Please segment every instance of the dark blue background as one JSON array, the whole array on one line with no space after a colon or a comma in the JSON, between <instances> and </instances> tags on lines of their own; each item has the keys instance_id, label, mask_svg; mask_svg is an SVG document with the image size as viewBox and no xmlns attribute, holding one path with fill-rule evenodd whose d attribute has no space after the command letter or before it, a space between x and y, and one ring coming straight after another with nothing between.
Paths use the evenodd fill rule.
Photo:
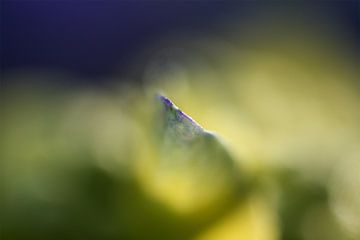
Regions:
<instances>
[{"instance_id":1,"label":"dark blue background","mask_svg":"<svg viewBox=\"0 0 360 240\"><path fill-rule=\"evenodd\" d=\"M155 42L162 37L175 32L195 31L200 34L213 33L215 25L230 16L236 17L239 21L264 4L247 2L236 2L170 1L146 2L130 1L12 1L1 1L1 65L2 73L12 72L21 69L47 69L67 72L90 78L96 78L110 75L119 70L126 72L134 57L148 45ZM360 33L359 8L358 1L346 2L333 2L309 3L310 8L315 5L322 11L328 11L340 17L342 25L348 30L355 41L360 41Z\"/></svg>"}]
</instances>

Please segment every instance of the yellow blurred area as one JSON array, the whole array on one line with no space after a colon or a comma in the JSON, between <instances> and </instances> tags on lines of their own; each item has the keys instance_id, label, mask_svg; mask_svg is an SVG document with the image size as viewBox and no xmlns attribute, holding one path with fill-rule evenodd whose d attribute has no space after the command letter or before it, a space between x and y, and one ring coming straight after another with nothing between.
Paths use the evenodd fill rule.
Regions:
<instances>
[{"instance_id":1,"label":"yellow blurred area","mask_svg":"<svg viewBox=\"0 0 360 240\"><path fill-rule=\"evenodd\" d=\"M243 166L256 174L270 167L296 169L306 178L323 182L332 189L335 181L338 191L348 190L350 197L341 192L330 197L331 213L326 213L337 220L330 225L342 233L346 227L352 229L351 237L359 238L356 214L359 204L358 187L358 175L349 171L343 172L352 183L347 185L341 180L332 180L342 166L347 165L347 158L357 153L360 142L360 134L358 125L360 118L359 104L360 100L358 82L359 71L353 61L346 57L347 47L340 37L334 37L332 32L321 35L315 31L323 33L320 29L305 30L299 26L300 30L293 29L290 33L306 37L301 39L285 38L280 35L266 35L253 43L247 42L253 35L238 42L203 40L190 41L179 46L185 46L186 52L181 54L181 61L175 57L172 63L165 67L150 65L149 76L151 88L161 89L203 126L218 133ZM236 239L259 239L255 237L236 238L240 233L232 233L233 225L237 223L240 230L242 225L237 217L231 216L209 233L209 239L227 239L228 233ZM307 227L307 232L302 236L306 239L322 239L322 235L316 232L326 231L326 223L317 230ZM304 226L310 226L309 219L304 222ZM349 163L356 172L360 169ZM335 239L342 234L333 234ZM266 46L259 50L257 46ZM276 229L273 225L270 232ZM351 204L344 203L351 200ZM342 215L338 219L335 215ZM270 234L266 237L277 235Z\"/></svg>"},{"instance_id":2,"label":"yellow blurred area","mask_svg":"<svg viewBox=\"0 0 360 240\"><path fill-rule=\"evenodd\" d=\"M196 240L216 240L220 239L227 240L256 239L268 239L270 240L279 238L279 234L277 231L276 227L268 223L275 223L277 220L274 214L268 206L260 198L254 197L242 206L236 208L227 216L218 222L206 232L201 234Z\"/></svg>"},{"instance_id":3,"label":"yellow blurred area","mask_svg":"<svg viewBox=\"0 0 360 240\"><path fill-rule=\"evenodd\" d=\"M144 75L144 87L121 86L108 90L59 90L53 95L47 88L40 90L30 84L26 87L15 86L1 97L0 141L1 193L5 201L0 207L5 213L0 219L5 225L7 240L23 238L18 229L30 235L29 239L46 239L56 233L63 239L193 239L199 240L360 239L360 177L359 173L360 111L359 72L348 52L346 41L331 31L315 26L307 29L302 22L292 28L277 21L266 23L273 31L259 27L265 20L261 18L250 27L225 31L224 39L204 37L164 41L158 55L149 64ZM209 160L221 158L213 149L190 152L187 147L169 150L158 132L154 94L159 91L165 93L185 112L207 129L214 131L236 161L239 174L247 173L254 182L247 194L241 195L229 176L227 167ZM181 54L172 56L171 47L181 50ZM49 235L43 232L42 226L49 227ZM26 81L28 76L12 76ZM164 54L167 64L162 66ZM71 235L72 231L80 234Z\"/></svg>"}]
</instances>

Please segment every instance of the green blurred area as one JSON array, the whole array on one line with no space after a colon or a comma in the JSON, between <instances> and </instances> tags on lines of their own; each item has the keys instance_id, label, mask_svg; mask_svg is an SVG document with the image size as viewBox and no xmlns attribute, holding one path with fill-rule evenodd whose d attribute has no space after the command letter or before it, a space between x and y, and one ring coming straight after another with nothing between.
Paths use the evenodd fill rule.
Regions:
<instances>
[{"instance_id":1,"label":"green blurred area","mask_svg":"<svg viewBox=\"0 0 360 240\"><path fill-rule=\"evenodd\" d=\"M112 86L108 88L78 89L71 90L46 84L48 79L70 77L53 74L25 73L6 77L7 86L0 91L0 237L5 240L42 239L203 239L223 240L232 239L258 240L283 239L287 240L344 239L360 239L360 233L360 148L360 103L358 59L351 52L351 47L337 32L317 26L307 26L305 20L287 25L274 18L263 27L268 17L264 15L247 28L236 25L237 31L224 30L224 39L208 37L171 38L153 48L159 50L144 72L144 86ZM167 144L162 137L154 94L159 90L164 92L205 128L217 133L219 140L202 143L198 146ZM226 150L220 148L217 141L221 141ZM228 157L235 163L227 165Z\"/></svg>"}]
</instances>

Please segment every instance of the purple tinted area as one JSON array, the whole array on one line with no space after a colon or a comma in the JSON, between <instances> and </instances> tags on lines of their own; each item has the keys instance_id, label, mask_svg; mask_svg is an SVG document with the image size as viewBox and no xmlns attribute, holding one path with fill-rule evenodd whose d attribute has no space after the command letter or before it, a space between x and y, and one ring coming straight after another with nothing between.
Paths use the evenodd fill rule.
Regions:
<instances>
[{"instance_id":1,"label":"purple tinted area","mask_svg":"<svg viewBox=\"0 0 360 240\"><path fill-rule=\"evenodd\" d=\"M167 98L161 95L159 95L159 98L166 106L171 107L173 106L173 103Z\"/></svg>"},{"instance_id":2,"label":"purple tinted area","mask_svg":"<svg viewBox=\"0 0 360 240\"><path fill-rule=\"evenodd\" d=\"M191 124L198 127L202 129L202 127L197 123L189 116L185 113L176 107L174 103L169 99L162 95L158 95L158 97L165 106L171 108L175 107L176 111L176 116L178 120L178 121L182 121L182 119L186 119L191 122Z\"/></svg>"},{"instance_id":3,"label":"purple tinted area","mask_svg":"<svg viewBox=\"0 0 360 240\"><path fill-rule=\"evenodd\" d=\"M194 120L186 114L180 110L178 111L181 116L187 119L191 122L195 124L196 124Z\"/></svg>"}]
</instances>

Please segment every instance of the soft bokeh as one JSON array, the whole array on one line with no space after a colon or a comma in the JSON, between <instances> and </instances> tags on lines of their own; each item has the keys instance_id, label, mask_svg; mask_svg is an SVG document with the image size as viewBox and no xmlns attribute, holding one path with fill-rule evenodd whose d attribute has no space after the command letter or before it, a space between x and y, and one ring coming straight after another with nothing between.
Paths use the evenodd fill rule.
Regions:
<instances>
[{"instance_id":1,"label":"soft bokeh","mask_svg":"<svg viewBox=\"0 0 360 240\"><path fill-rule=\"evenodd\" d=\"M238 19L234 14L220 22L212 34L191 33L181 32L167 36L148 46L136 59L143 64L133 66L141 77L141 84L133 84L130 76L116 76L105 86L69 86L61 83L75 81L78 77L54 71L19 71L3 75L0 99L0 236L6 240L39 239L121 239L274 240L360 239L360 131L359 48L347 29L329 12L308 11L310 4L293 7L287 4L281 7L276 4L257 8L256 14ZM160 92L166 94L182 109L205 128L215 132L226 153L217 149L217 145L207 145L195 149L185 146L168 143L163 139L155 95ZM229 156L235 163L234 167L225 163Z\"/></svg>"}]
</instances>

